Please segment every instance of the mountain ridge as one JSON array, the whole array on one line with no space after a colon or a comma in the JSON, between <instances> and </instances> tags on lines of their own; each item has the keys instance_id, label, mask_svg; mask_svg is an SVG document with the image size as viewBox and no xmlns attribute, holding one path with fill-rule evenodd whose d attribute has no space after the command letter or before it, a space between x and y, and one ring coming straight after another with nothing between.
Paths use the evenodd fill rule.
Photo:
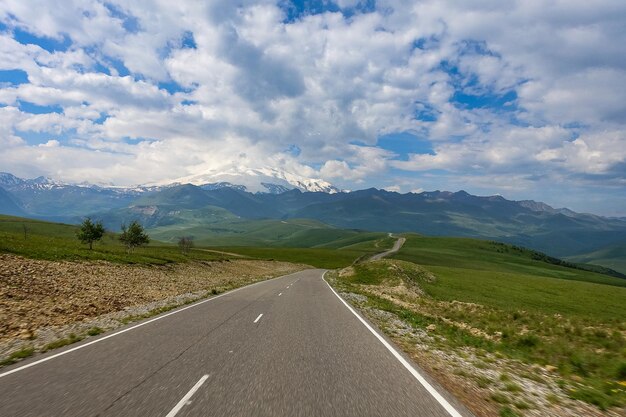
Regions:
<instances>
[{"instance_id":1,"label":"mountain ridge","mask_svg":"<svg viewBox=\"0 0 626 417\"><path fill-rule=\"evenodd\" d=\"M7 194L28 216L76 223L86 216L105 219L107 227L116 229L123 222L138 219L150 227L178 226L172 230L179 234L185 234L191 218L197 224L270 219L276 220L311 219L337 228L366 230L376 232L416 232L424 235L474 237L501 241L539 250L555 257L570 256L591 252L609 244L626 243L626 220L574 212L568 209L556 209L545 203L529 200L513 201L499 195L487 196L475 196L463 190L455 192L435 190L418 193L401 193L373 188L346 192L303 191L295 187L287 190L278 186L273 192L251 193L247 187L227 181L201 184L172 184L139 188L104 188L100 186L67 184L42 177L31 180L24 180L6 173L0 175L0 187L6 187ZM203 216L213 216L206 222L197 222ZM204 233L201 225L193 230L197 233Z\"/></svg>"}]
</instances>

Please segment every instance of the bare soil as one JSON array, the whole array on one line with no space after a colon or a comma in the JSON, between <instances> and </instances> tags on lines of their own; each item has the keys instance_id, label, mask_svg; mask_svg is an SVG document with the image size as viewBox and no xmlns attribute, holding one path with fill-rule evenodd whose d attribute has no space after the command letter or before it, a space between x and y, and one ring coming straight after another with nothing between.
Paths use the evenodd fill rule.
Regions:
<instances>
[{"instance_id":1,"label":"bare soil","mask_svg":"<svg viewBox=\"0 0 626 417\"><path fill-rule=\"evenodd\" d=\"M0 254L0 361L16 350L29 346L39 350L56 339L96 326L105 330L121 326L128 316L145 314L158 307L179 305L240 286L306 269L310 266L271 261L239 260L204 262L192 262L162 266L124 265L105 262L58 262L30 259L8 254Z\"/></svg>"}]
</instances>

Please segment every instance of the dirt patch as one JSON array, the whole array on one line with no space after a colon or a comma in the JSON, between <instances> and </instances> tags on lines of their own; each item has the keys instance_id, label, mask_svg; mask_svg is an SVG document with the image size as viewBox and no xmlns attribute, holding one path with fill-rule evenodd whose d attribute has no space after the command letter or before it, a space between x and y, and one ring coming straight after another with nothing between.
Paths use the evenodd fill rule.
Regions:
<instances>
[{"instance_id":1,"label":"dirt patch","mask_svg":"<svg viewBox=\"0 0 626 417\"><path fill-rule=\"evenodd\" d=\"M123 265L106 262L57 262L28 259L14 255L0 254L0 359L25 346L41 347L70 332L79 334L82 328L95 326L105 329L115 328L122 324L125 317L144 314L157 308L183 304L216 293L258 281L287 274L308 268L308 266L273 261L240 260L205 262L193 262L160 266Z\"/></svg>"}]
</instances>

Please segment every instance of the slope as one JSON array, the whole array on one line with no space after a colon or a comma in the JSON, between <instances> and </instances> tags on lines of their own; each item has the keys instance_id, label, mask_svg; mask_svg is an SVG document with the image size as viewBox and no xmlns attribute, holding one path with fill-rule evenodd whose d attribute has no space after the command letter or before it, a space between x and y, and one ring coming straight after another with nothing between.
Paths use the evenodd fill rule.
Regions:
<instances>
[{"instance_id":1,"label":"slope","mask_svg":"<svg viewBox=\"0 0 626 417\"><path fill-rule=\"evenodd\" d=\"M0 214L20 216L25 215L25 213L22 209L8 192L1 187L0 188Z\"/></svg>"},{"instance_id":2,"label":"slope","mask_svg":"<svg viewBox=\"0 0 626 417\"><path fill-rule=\"evenodd\" d=\"M626 243L616 243L592 252L566 258L572 262L594 264L613 269L622 273L626 274Z\"/></svg>"}]
</instances>

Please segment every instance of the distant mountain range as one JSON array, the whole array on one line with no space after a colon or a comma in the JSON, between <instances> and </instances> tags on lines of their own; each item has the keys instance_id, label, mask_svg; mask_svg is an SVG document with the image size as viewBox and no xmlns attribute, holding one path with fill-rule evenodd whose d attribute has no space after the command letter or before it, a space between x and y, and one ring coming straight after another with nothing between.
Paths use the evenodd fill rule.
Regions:
<instances>
[{"instance_id":1,"label":"distant mountain range","mask_svg":"<svg viewBox=\"0 0 626 417\"><path fill-rule=\"evenodd\" d=\"M239 166L220 171L216 171L180 178L170 183L160 184L167 186L174 184L189 184L202 186L205 189L226 187L236 188L253 193L263 193L278 194L293 189L299 189L300 191L319 192L323 192L332 194L340 191L339 189L324 180L309 178L274 168L267 167L254 169Z\"/></svg>"},{"instance_id":2,"label":"distant mountain range","mask_svg":"<svg viewBox=\"0 0 626 417\"><path fill-rule=\"evenodd\" d=\"M118 229L121 223L137 219L162 238L192 234L207 243L214 237L239 236L242 243L242 225L264 219L273 221L264 223L266 229L291 219L310 219L319 222L301 226L309 229L328 227L390 232L416 232L421 234L475 237L497 240L528 247L559 257L581 255L615 244L626 244L626 220L579 213L566 209L556 209L544 203L532 201L511 201L499 196L476 197L464 191L455 192L439 191L403 194L375 189L341 192L330 184L286 175L279 181L281 172L268 171L254 171L248 176L222 176L225 181L203 182L213 176L193 178L197 184L161 184L124 188L85 184L66 184L42 177L30 180L21 179L6 173L0 174L0 213L20 215L77 223L83 217L88 215L101 220L111 229ZM252 194L251 189L260 190Z\"/></svg>"}]
</instances>

